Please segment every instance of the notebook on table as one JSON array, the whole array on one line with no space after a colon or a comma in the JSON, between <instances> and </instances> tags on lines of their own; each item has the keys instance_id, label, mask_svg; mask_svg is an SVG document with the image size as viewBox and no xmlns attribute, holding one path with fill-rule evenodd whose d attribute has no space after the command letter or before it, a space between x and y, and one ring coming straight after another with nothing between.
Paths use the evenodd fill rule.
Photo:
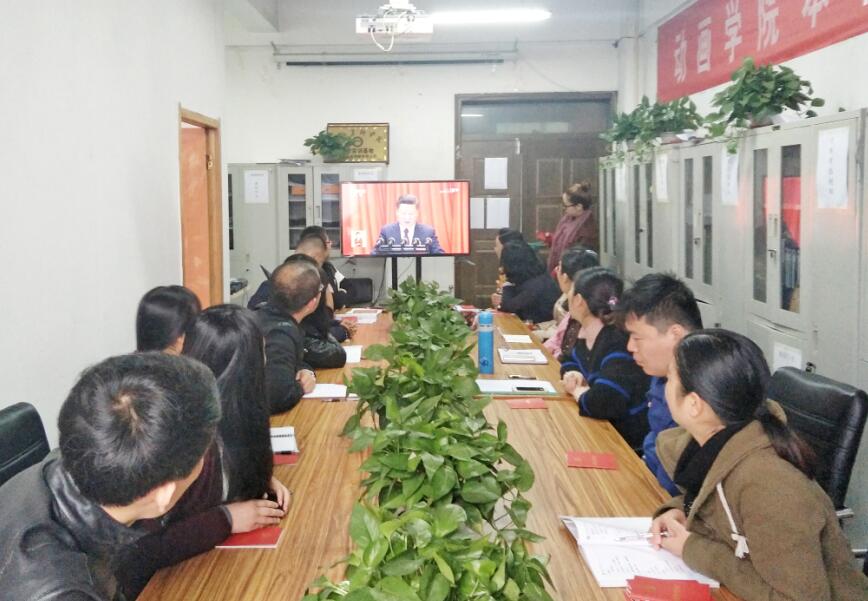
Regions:
<instances>
[{"instance_id":1,"label":"notebook on table","mask_svg":"<svg viewBox=\"0 0 868 601\"><path fill-rule=\"evenodd\" d=\"M552 383L544 380L526 379L509 379L505 380L485 379L480 378L476 380L482 394L489 394L506 396L511 395L520 395L524 396L533 395L557 395L558 393Z\"/></svg>"},{"instance_id":2,"label":"notebook on table","mask_svg":"<svg viewBox=\"0 0 868 601\"><path fill-rule=\"evenodd\" d=\"M653 520L649 517L593 518L561 516L563 522L576 540L581 554L601 588L626 587L629 580L637 576L668 580L691 580L714 587L720 587L718 582L690 569L682 559L664 550L655 550L646 537Z\"/></svg>"},{"instance_id":3,"label":"notebook on table","mask_svg":"<svg viewBox=\"0 0 868 601\"><path fill-rule=\"evenodd\" d=\"M283 427L272 427L270 430L272 451L276 454L289 453L298 453L299 449L295 435L294 427L289 426Z\"/></svg>"},{"instance_id":4,"label":"notebook on table","mask_svg":"<svg viewBox=\"0 0 868 601\"><path fill-rule=\"evenodd\" d=\"M511 349L497 348L501 363L506 364L535 364L539 365L548 363L547 357L538 349Z\"/></svg>"},{"instance_id":5,"label":"notebook on table","mask_svg":"<svg viewBox=\"0 0 868 601\"><path fill-rule=\"evenodd\" d=\"M273 549L277 547L282 536L283 530L278 526L271 526L257 529L249 532L234 534L215 547L218 549Z\"/></svg>"}]
</instances>

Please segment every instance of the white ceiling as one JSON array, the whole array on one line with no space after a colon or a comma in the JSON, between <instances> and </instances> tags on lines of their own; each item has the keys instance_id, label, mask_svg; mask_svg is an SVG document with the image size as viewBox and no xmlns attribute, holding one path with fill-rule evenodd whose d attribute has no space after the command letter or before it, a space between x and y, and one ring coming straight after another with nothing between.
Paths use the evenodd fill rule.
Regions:
<instances>
[{"instance_id":1,"label":"white ceiling","mask_svg":"<svg viewBox=\"0 0 868 601\"><path fill-rule=\"evenodd\" d=\"M638 0L413 0L416 7L423 11L513 8L543 8L552 12L552 18L544 22L514 25L456 27L436 26L433 38L426 41L432 45L462 43L517 42L523 44L568 42L613 41L620 37L625 17L636 15ZM372 45L370 38L355 34L355 16L374 13L387 0L226 0L226 44L232 46L261 45L273 42L283 46L340 45Z\"/></svg>"}]
</instances>

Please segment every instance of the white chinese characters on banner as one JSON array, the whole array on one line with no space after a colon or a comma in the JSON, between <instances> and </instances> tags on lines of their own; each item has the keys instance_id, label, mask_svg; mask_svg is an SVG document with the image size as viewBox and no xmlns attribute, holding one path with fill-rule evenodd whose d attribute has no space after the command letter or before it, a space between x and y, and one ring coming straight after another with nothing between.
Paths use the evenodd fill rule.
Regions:
<instances>
[{"instance_id":1,"label":"white chinese characters on banner","mask_svg":"<svg viewBox=\"0 0 868 601\"><path fill-rule=\"evenodd\" d=\"M848 186L847 177L849 142L849 127L840 127L819 131L818 136L817 165L816 169L817 201L817 207L822 209L829 208L845 209L848 205Z\"/></svg>"},{"instance_id":2,"label":"white chinese characters on banner","mask_svg":"<svg viewBox=\"0 0 868 601\"><path fill-rule=\"evenodd\" d=\"M758 20L759 34L757 39L758 45L758 49L762 50L777 43L779 39L780 33L777 27L777 19L779 12L779 7L775 6L776 0L758 0Z\"/></svg>"},{"instance_id":3,"label":"white chinese characters on banner","mask_svg":"<svg viewBox=\"0 0 868 601\"><path fill-rule=\"evenodd\" d=\"M711 70L712 33L711 29L712 17L707 17L698 23L699 32L697 48L697 73L707 72Z\"/></svg>"},{"instance_id":4,"label":"white chinese characters on banner","mask_svg":"<svg viewBox=\"0 0 868 601\"><path fill-rule=\"evenodd\" d=\"M741 14L739 6L739 0L728 0L726 7L726 19L724 24L724 28L727 36L727 40L724 47L729 53L728 60L731 64L734 60L736 47L740 45L743 41L740 33L742 22Z\"/></svg>"},{"instance_id":5,"label":"white chinese characters on banner","mask_svg":"<svg viewBox=\"0 0 868 601\"><path fill-rule=\"evenodd\" d=\"M686 79L687 73L687 40L684 32L683 31L676 36L676 48L674 52L674 58L675 78L677 82L681 83Z\"/></svg>"},{"instance_id":6,"label":"white chinese characters on banner","mask_svg":"<svg viewBox=\"0 0 868 601\"><path fill-rule=\"evenodd\" d=\"M829 0L805 0L802 10L802 15L807 18L807 17L811 17L811 27L812 29L816 27L817 19L818 14L825 8L829 6Z\"/></svg>"}]
</instances>

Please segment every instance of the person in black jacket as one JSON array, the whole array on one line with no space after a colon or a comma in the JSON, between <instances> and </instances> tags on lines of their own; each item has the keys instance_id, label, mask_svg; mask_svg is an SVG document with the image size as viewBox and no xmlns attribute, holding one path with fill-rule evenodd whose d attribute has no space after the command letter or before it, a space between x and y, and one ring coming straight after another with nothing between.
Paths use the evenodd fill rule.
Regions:
<instances>
[{"instance_id":1,"label":"person in black jacket","mask_svg":"<svg viewBox=\"0 0 868 601\"><path fill-rule=\"evenodd\" d=\"M287 259L287 262L304 261L317 266L324 289L317 307L312 313L304 318L300 324L305 336L304 343L304 358L306 363L315 369L334 368L344 367L346 360L346 353L339 341L331 334L331 326L335 322L332 301L332 296L327 274L311 257L301 254L296 254Z\"/></svg>"},{"instance_id":2,"label":"person in black jacket","mask_svg":"<svg viewBox=\"0 0 868 601\"><path fill-rule=\"evenodd\" d=\"M307 261L293 261L282 264L271 274L272 292L269 300L256 311L257 318L265 339L266 365L266 390L272 415L293 409L303 395L313 390L316 380L313 370L304 361L304 333L299 323L316 309L324 289L318 269Z\"/></svg>"},{"instance_id":3,"label":"person in black jacket","mask_svg":"<svg viewBox=\"0 0 868 601\"><path fill-rule=\"evenodd\" d=\"M600 266L580 271L569 297L570 314L582 324L573 351L561 357L563 382L565 389L576 397L581 415L601 419L608 419L633 449L641 449L643 440L649 430L645 393L649 385L649 378L627 350L628 335L614 324L615 310L623 289L623 281L613 272Z\"/></svg>"},{"instance_id":4,"label":"person in black jacket","mask_svg":"<svg viewBox=\"0 0 868 601\"><path fill-rule=\"evenodd\" d=\"M324 260L320 265L327 275L334 295L333 309L337 310L346 307L349 300L349 293L340 286L344 277L328 259L333 243L329 237L327 231L322 226L312 225L304 228L301 233L300 240L311 237L319 238L325 246L326 252Z\"/></svg>"},{"instance_id":5,"label":"person in black jacket","mask_svg":"<svg viewBox=\"0 0 868 601\"><path fill-rule=\"evenodd\" d=\"M549 275L533 249L523 242L509 242L502 247L500 264L508 283L503 288L502 295L493 294L491 298L492 306L504 312L514 313L522 320L537 323L550 320L553 307L561 293L556 283Z\"/></svg>"},{"instance_id":6,"label":"person in black jacket","mask_svg":"<svg viewBox=\"0 0 868 601\"><path fill-rule=\"evenodd\" d=\"M119 598L114 569L119 552L142 535L128 526L137 520L160 517L170 510L201 472L205 452L212 443L221 413L216 383L209 369L196 361L159 352L146 352L110 358L84 371L61 408L58 421L59 447L41 462L17 474L0 488L0 598L12 600L45 601L106 601Z\"/></svg>"}]
</instances>

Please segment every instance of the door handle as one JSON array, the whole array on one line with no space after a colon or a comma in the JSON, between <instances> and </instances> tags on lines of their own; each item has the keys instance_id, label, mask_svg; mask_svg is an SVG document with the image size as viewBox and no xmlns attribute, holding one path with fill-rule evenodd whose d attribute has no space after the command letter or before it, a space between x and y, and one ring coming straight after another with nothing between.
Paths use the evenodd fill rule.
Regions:
<instances>
[{"instance_id":1,"label":"door handle","mask_svg":"<svg viewBox=\"0 0 868 601\"><path fill-rule=\"evenodd\" d=\"M701 238L699 237L694 237L693 242L695 246L699 246L701 242Z\"/></svg>"},{"instance_id":2,"label":"door handle","mask_svg":"<svg viewBox=\"0 0 868 601\"><path fill-rule=\"evenodd\" d=\"M774 249L768 249L768 251L769 255L772 260L776 260L777 256L777 251Z\"/></svg>"}]
</instances>

